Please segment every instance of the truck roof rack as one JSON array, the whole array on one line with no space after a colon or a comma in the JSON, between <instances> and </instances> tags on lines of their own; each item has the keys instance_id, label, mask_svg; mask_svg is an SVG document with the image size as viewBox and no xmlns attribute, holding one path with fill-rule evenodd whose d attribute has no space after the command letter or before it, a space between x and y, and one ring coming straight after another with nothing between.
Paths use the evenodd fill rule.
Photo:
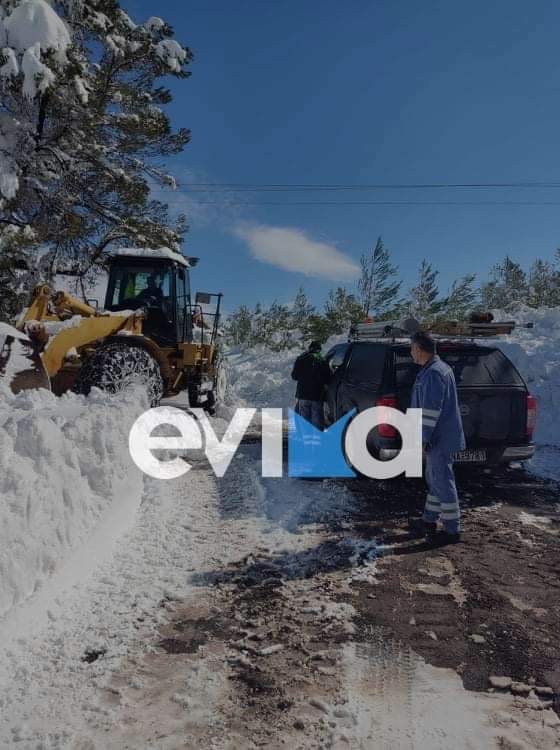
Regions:
<instances>
[{"instance_id":1,"label":"truck roof rack","mask_svg":"<svg viewBox=\"0 0 560 750\"><path fill-rule=\"evenodd\" d=\"M353 324L350 329L349 336L349 341L353 341L410 338L411 335L420 330L427 332L437 337L468 339L483 338L511 334L516 327L533 328L533 323L520 325L513 321L506 321L494 322L491 313L472 314L469 321L439 320L432 322L423 323L412 317L391 321L380 321L368 320Z\"/></svg>"}]
</instances>

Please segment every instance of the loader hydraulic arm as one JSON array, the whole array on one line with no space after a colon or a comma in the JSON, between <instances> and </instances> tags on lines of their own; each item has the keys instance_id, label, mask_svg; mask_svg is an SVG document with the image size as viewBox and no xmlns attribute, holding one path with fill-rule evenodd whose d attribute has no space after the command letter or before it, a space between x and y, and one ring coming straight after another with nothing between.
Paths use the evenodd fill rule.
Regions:
<instances>
[{"instance_id":1,"label":"loader hydraulic arm","mask_svg":"<svg viewBox=\"0 0 560 750\"><path fill-rule=\"evenodd\" d=\"M83 317L93 317L97 315L97 311L93 308L68 294L68 293L60 291L55 294L53 298L53 302L56 314L60 317L64 317L67 315L80 315Z\"/></svg>"},{"instance_id":2,"label":"loader hydraulic arm","mask_svg":"<svg viewBox=\"0 0 560 750\"><path fill-rule=\"evenodd\" d=\"M50 321L63 320L74 315L79 315L87 318L97 316L97 311L93 308L68 294L68 293L61 291L54 293L47 285L41 284L34 289L30 306L18 323L17 328L21 330L25 327L25 323L32 321ZM49 314L49 303L52 303L53 314Z\"/></svg>"},{"instance_id":3,"label":"loader hydraulic arm","mask_svg":"<svg viewBox=\"0 0 560 750\"><path fill-rule=\"evenodd\" d=\"M115 315L101 314L93 308L63 291L54 292L46 285L41 284L34 289L30 305L18 322L17 329L26 333L32 341L40 355L44 368L49 377L56 375L63 365L64 359L69 350L97 344L108 336L123 333L141 335L144 315L142 313ZM61 324L53 328L48 324Z\"/></svg>"}]
</instances>

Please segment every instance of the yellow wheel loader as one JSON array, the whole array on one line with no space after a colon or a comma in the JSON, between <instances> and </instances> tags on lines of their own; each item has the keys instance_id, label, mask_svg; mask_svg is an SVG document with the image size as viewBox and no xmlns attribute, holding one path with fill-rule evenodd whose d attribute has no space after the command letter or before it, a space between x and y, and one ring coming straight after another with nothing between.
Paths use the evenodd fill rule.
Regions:
<instances>
[{"instance_id":1,"label":"yellow wheel loader","mask_svg":"<svg viewBox=\"0 0 560 750\"><path fill-rule=\"evenodd\" d=\"M0 323L0 375L7 380L13 392L39 387L50 388L57 396L68 390L87 394L93 386L114 393L135 385L145 387L150 405L156 406L162 398L187 390L190 406L202 406L212 413L226 391L225 370L219 340L219 328L222 294L198 293L192 303L188 272L199 259L186 257L167 248L151 249L114 249L108 261L109 274L104 308L100 309L97 300L80 301L64 292L54 292L46 285L36 286L29 307L21 313L15 328Z\"/></svg>"}]
</instances>

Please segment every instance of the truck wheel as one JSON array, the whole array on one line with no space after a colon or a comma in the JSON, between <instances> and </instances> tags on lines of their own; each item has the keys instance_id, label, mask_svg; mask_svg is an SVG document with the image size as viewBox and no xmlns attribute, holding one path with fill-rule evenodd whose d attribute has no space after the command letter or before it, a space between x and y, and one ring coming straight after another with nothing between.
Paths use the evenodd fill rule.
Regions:
<instances>
[{"instance_id":1,"label":"truck wheel","mask_svg":"<svg viewBox=\"0 0 560 750\"><path fill-rule=\"evenodd\" d=\"M88 394L93 386L109 393L116 393L128 390L138 386L145 388L148 400L151 407L157 406L161 400L164 390L163 380L158 363L144 348L137 346L131 346L121 343L110 343L99 348L84 363L76 380L74 390L79 393Z\"/></svg>"}]
</instances>

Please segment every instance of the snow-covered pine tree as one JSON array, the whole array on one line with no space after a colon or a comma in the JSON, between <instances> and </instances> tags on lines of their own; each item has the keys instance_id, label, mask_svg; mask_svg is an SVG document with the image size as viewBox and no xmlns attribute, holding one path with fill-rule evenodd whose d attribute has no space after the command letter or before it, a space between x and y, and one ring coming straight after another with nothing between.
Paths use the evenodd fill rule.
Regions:
<instances>
[{"instance_id":1,"label":"snow-covered pine tree","mask_svg":"<svg viewBox=\"0 0 560 750\"><path fill-rule=\"evenodd\" d=\"M268 340L269 334L269 323L267 311L260 302L257 302L252 313L252 326L251 345L263 344Z\"/></svg>"},{"instance_id":2,"label":"snow-covered pine tree","mask_svg":"<svg viewBox=\"0 0 560 750\"><path fill-rule=\"evenodd\" d=\"M553 289L552 306L560 306L560 249L557 249L554 256L553 265Z\"/></svg>"},{"instance_id":3,"label":"snow-covered pine tree","mask_svg":"<svg viewBox=\"0 0 560 750\"><path fill-rule=\"evenodd\" d=\"M251 342L252 330L252 311L246 306L241 304L227 319L225 328L226 330L226 337L228 342L234 345L245 344Z\"/></svg>"},{"instance_id":4,"label":"snow-covered pine tree","mask_svg":"<svg viewBox=\"0 0 560 750\"><path fill-rule=\"evenodd\" d=\"M348 292L343 286L330 291L324 307L324 317L327 325L328 335L340 334L348 331L351 324L363 319L363 309L362 305L355 295Z\"/></svg>"},{"instance_id":5,"label":"snow-covered pine tree","mask_svg":"<svg viewBox=\"0 0 560 750\"><path fill-rule=\"evenodd\" d=\"M294 299L291 309L291 322L295 335L304 340L308 338L309 329L311 317L315 312L315 307L309 301L303 287L300 287Z\"/></svg>"},{"instance_id":6,"label":"snow-covered pine tree","mask_svg":"<svg viewBox=\"0 0 560 750\"><path fill-rule=\"evenodd\" d=\"M441 303L437 300L439 292L436 280L439 272L433 269L430 263L429 264L425 258L420 265L417 285L409 289L408 306L409 313L421 321L429 321L438 313L441 307Z\"/></svg>"},{"instance_id":7,"label":"snow-covered pine tree","mask_svg":"<svg viewBox=\"0 0 560 750\"><path fill-rule=\"evenodd\" d=\"M366 317L371 314L378 318L383 318L389 309L394 306L401 287L402 282L397 280L398 268L391 263L389 249L384 246L383 239L379 237L373 250L369 255L363 254L360 259L361 271L361 276L358 282L358 289L363 312Z\"/></svg>"},{"instance_id":8,"label":"snow-covered pine tree","mask_svg":"<svg viewBox=\"0 0 560 750\"><path fill-rule=\"evenodd\" d=\"M293 334L291 312L287 306L274 301L271 305L267 312L268 324L268 340L265 342L274 350L282 350L292 345L295 341Z\"/></svg>"},{"instance_id":9,"label":"snow-covered pine tree","mask_svg":"<svg viewBox=\"0 0 560 750\"><path fill-rule=\"evenodd\" d=\"M155 16L140 24L134 23L115 0L0 0L0 250L10 269L26 255L31 255L31 264L36 270L39 247L42 259L41 274L53 273L58 263L83 273L98 261L109 244L158 245L178 246L185 228L184 219L172 225L165 205L150 198L150 184L173 185L173 179L158 165L158 160L181 151L190 138L188 129L173 132L163 108L172 97L159 80L164 77L187 78L191 51L174 40L172 28ZM3 270L3 286L12 284L9 271Z\"/></svg>"},{"instance_id":10,"label":"snow-covered pine tree","mask_svg":"<svg viewBox=\"0 0 560 750\"><path fill-rule=\"evenodd\" d=\"M495 265L490 271L491 280L481 286L482 306L487 309L497 308L510 311L522 304L526 304L528 299L528 286L526 274L520 265L508 256L502 262Z\"/></svg>"},{"instance_id":11,"label":"snow-covered pine tree","mask_svg":"<svg viewBox=\"0 0 560 750\"><path fill-rule=\"evenodd\" d=\"M465 320L477 305L479 295L479 291L473 287L476 278L475 274L468 274L453 282L451 289L448 295L441 303L439 315L451 320Z\"/></svg>"},{"instance_id":12,"label":"snow-covered pine tree","mask_svg":"<svg viewBox=\"0 0 560 750\"><path fill-rule=\"evenodd\" d=\"M541 259L536 259L533 263L529 270L528 277L528 289L527 304L532 307L536 308L543 307L552 307L560 304L560 274L554 268L552 264Z\"/></svg>"}]
</instances>

